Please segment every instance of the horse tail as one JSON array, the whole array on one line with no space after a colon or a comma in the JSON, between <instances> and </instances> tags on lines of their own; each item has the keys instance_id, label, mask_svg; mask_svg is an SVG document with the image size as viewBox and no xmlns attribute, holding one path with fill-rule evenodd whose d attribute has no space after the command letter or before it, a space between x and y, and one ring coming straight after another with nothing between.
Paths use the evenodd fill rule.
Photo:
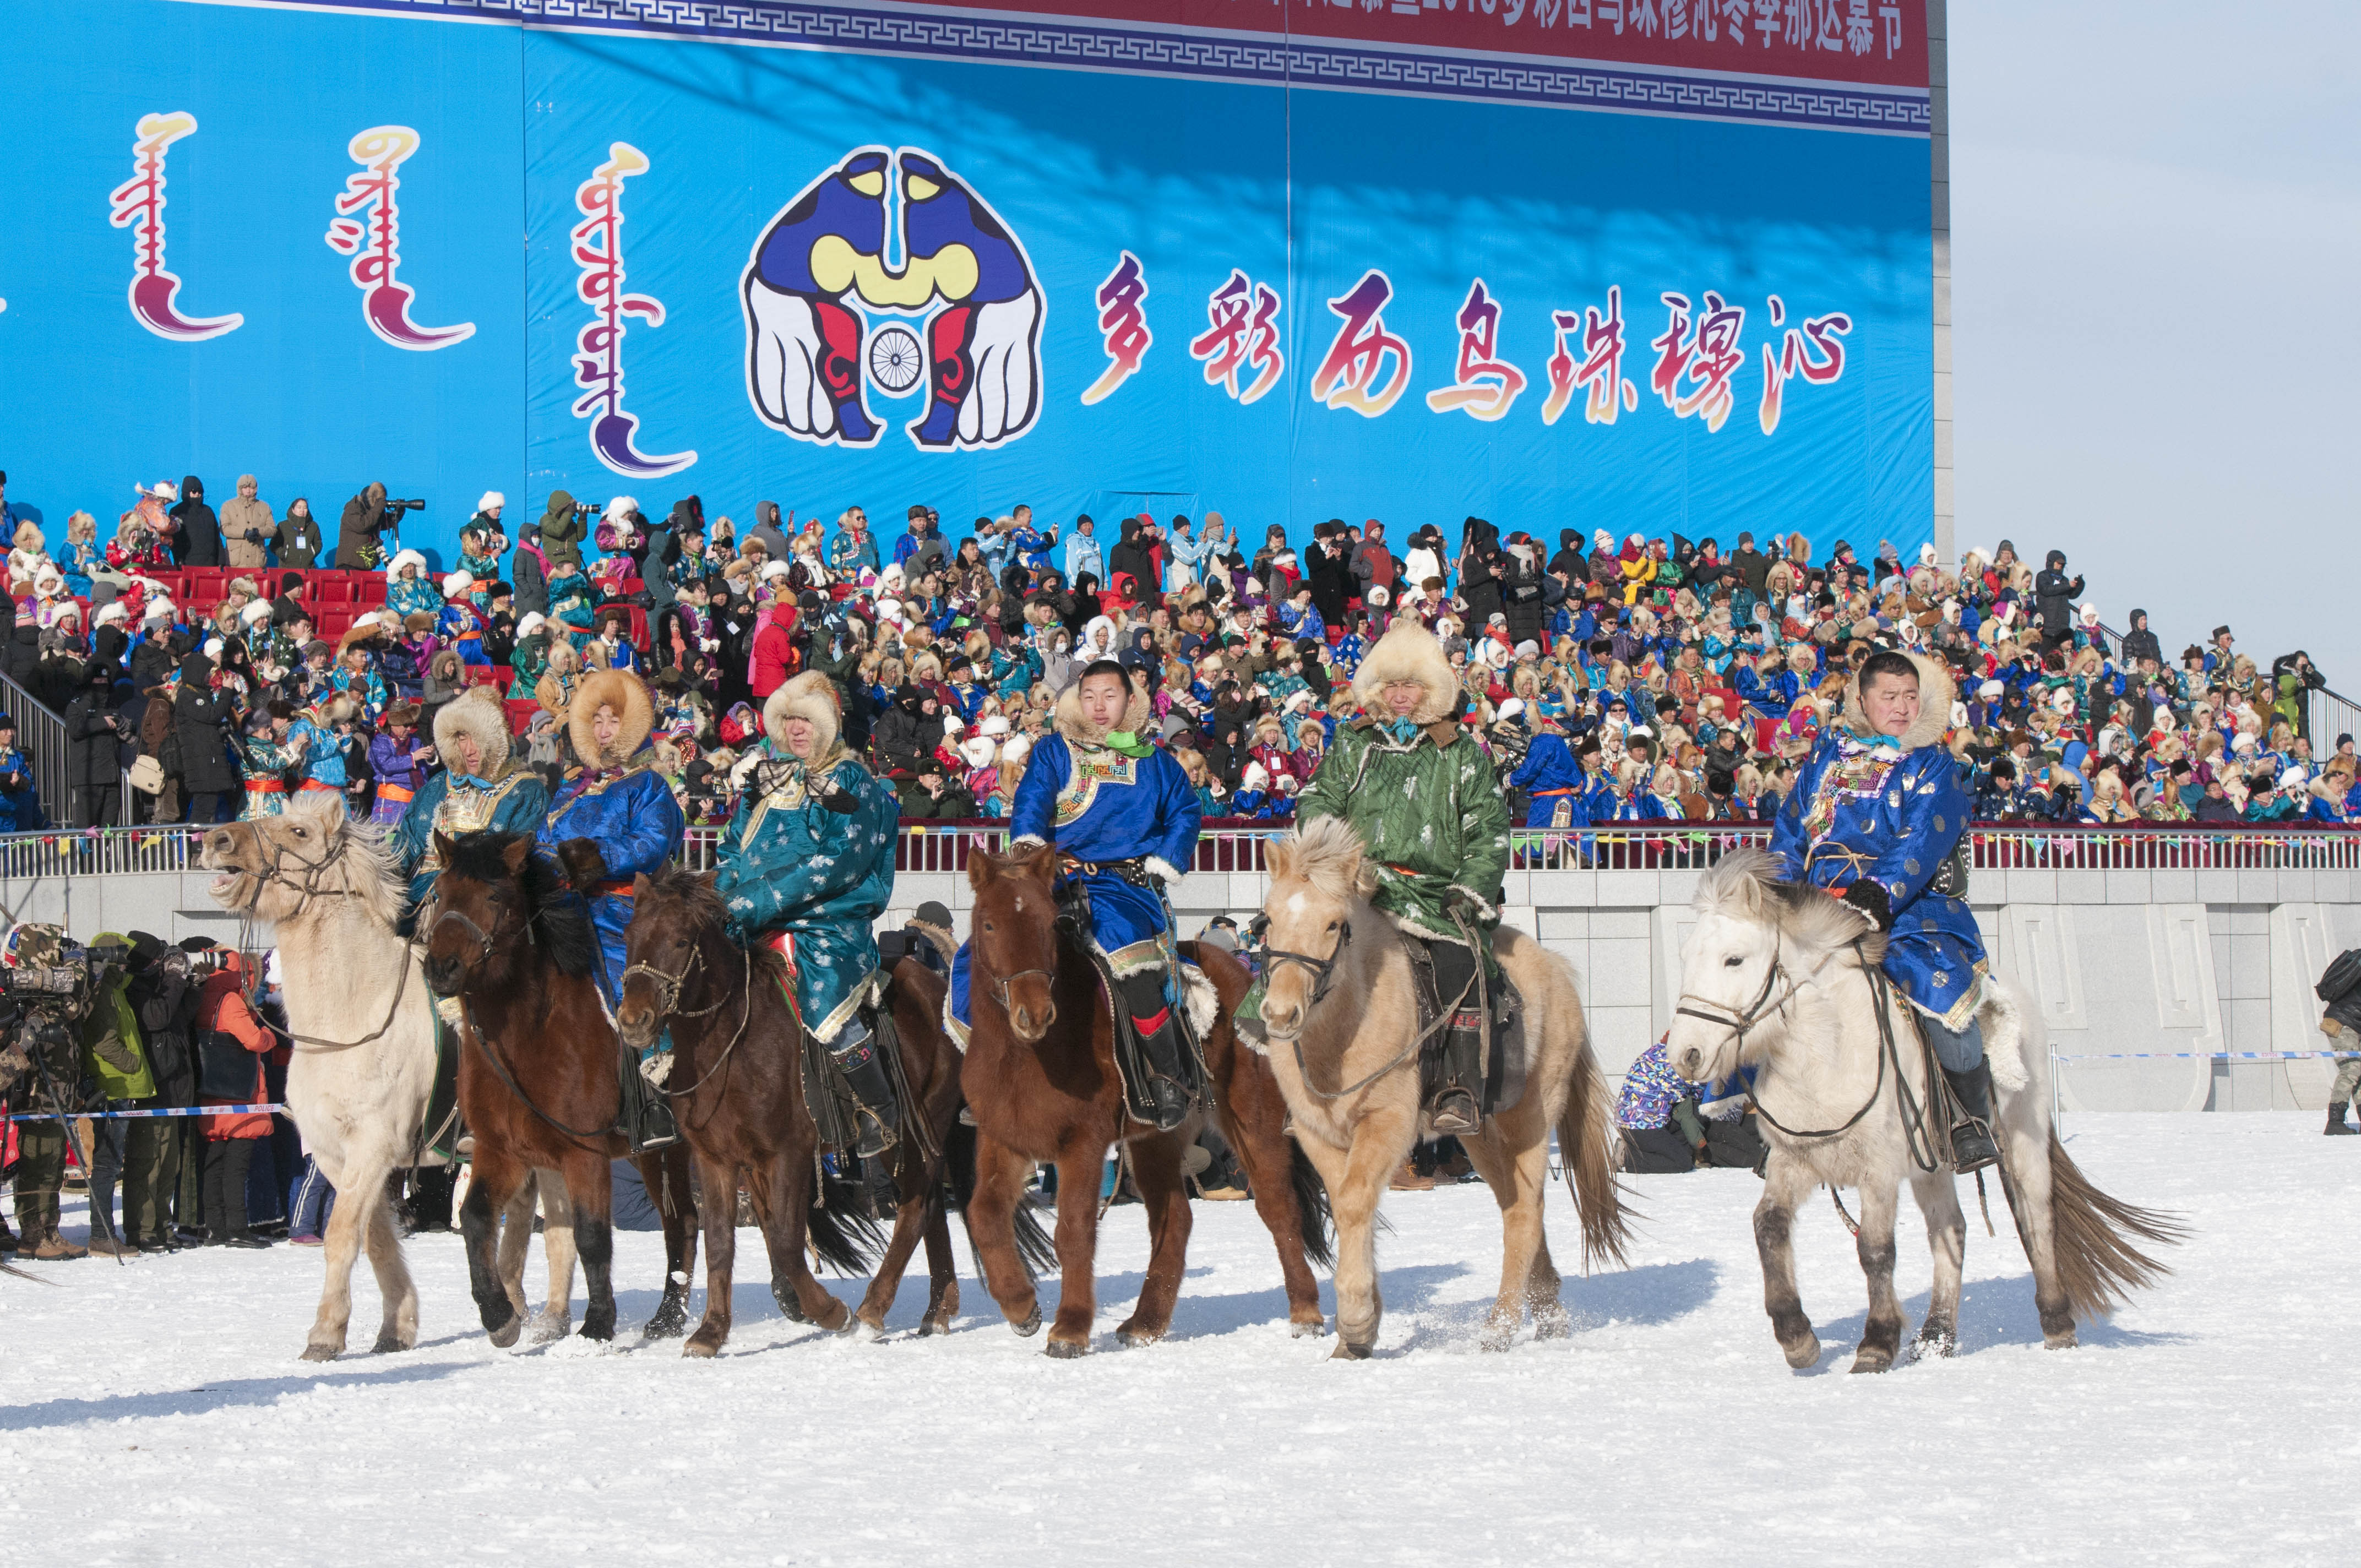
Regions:
<instances>
[{"instance_id":1,"label":"horse tail","mask_svg":"<svg viewBox=\"0 0 2361 1568\"><path fill-rule=\"evenodd\" d=\"M1559 1156L1582 1223L1584 1271L1602 1264L1628 1267L1629 1217L1622 1202L1623 1191L1616 1177L1619 1142L1605 1080L1586 1037L1577 1044L1567 1094L1556 1125Z\"/></svg>"},{"instance_id":2,"label":"horse tail","mask_svg":"<svg viewBox=\"0 0 2361 1568\"><path fill-rule=\"evenodd\" d=\"M2139 1250L2135 1242L2168 1246L2186 1240L2189 1227L2166 1212L2128 1204L2096 1189L2081 1171L2051 1129L2048 1145L2053 1253L2060 1285L2076 1317L2104 1318L2124 1302L2130 1291L2152 1287L2170 1267Z\"/></svg>"},{"instance_id":3,"label":"horse tail","mask_svg":"<svg viewBox=\"0 0 2361 1568\"><path fill-rule=\"evenodd\" d=\"M1329 1197L1321 1175L1300 1146L1290 1140L1291 1157L1290 1181L1299 1218L1299 1241L1305 1258L1313 1266L1326 1268L1334 1266L1332 1214Z\"/></svg>"},{"instance_id":4,"label":"horse tail","mask_svg":"<svg viewBox=\"0 0 2361 1568\"><path fill-rule=\"evenodd\" d=\"M853 1277L870 1273L886 1238L873 1215L872 1205L864 1185L858 1181L829 1179L821 1182L821 1201L807 1212L807 1228L811 1249L819 1261L843 1276Z\"/></svg>"},{"instance_id":5,"label":"horse tail","mask_svg":"<svg viewBox=\"0 0 2361 1568\"><path fill-rule=\"evenodd\" d=\"M968 1215L968 1205L976 1185L976 1129L955 1117L947 1141L945 1174L947 1204L961 1214L962 1225L967 1228L971 1255L981 1262ZM1053 1239L1042 1226L1032 1205L1020 1198L1013 1215L1014 1238L1020 1257L1030 1277L1037 1278L1057 1272L1058 1263Z\"/></svg>"}]
</instances>

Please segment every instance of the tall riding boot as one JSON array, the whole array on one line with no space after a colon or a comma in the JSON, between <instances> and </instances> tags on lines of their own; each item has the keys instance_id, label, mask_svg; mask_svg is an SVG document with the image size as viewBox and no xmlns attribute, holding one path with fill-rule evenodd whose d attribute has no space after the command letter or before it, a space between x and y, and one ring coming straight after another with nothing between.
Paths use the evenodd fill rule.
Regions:
<instances>
[{"instance_id":1,"label":"tall riding boot","mask_svg":"<svg viewBox=\"0 0 2361 1568\"><path fill-rule=\"evenodd\" d=\"M1442 1031L1440 1083L1427 1110L1433 1137L1474 1135L1481 1126L1480 1082L1483 1046L1483 1012L1473 982L1477 955L1455 943L1433 942L1429 949L1433 958L1437 994L1446 1008L1457 998L1460 1002Z\"/></svg>"},{"instance_id":2,"label":"tall riding boot","mask_svg":"<svg viewBox=\"0 0 2361 1568\"><path fill-rule=\"evenodd\" d=\"M2332 1102L2327 1107L2325 1135L2356 1135L2357 1130L2345 1123L2346 1102Z\"/></svg>"},{"instance_id":3,"label":"tall riding boot","mask_svg":"<svg viewBox=\"0 0 2361 1568\"><path fill-rule=\"evenodd\" d=\"M867 1027L856 1018L829 1047L830 1057L859 1104L862 1126L856 1152L865 1159L873 1159L890 1150L897 1141L899 1107L883 1057Z\"/></svg>"},{"instance_id":4,"label":"tall riding boot","mask_svg":"<svg viewBox=\"0 0 2361 1568\"><path fill-rule=\"evenodd\" d=\"M636 1156L664 1148L680 1141L666 1087L674 1059L674 1044L668 1027L660 1036L653 1049L627 1069L628 1080L625 1084L623 1112L632 1152Z\"/></svg>"},{"instance_id":5,"label":"tall riding boot","mask_svg":"<svg viewBox=\"0 0 2361 1568\"><path fill-rule=\"evenodd\" d=\"M1154 970L1126 977L1122 985L1125 1003L1146 1059L1148 1080L1145 1091L1153 1111L1151 1124L1159 1131L1169 1131L1180 1125L1189 1113L1191 1099L1183 1072L1184 1046L1180 1034L1180 1025L1165 995L1162 972Z\"/></svg>"},{"instance_id":6,"label":"tall riding boot","mask_svg":"<svg viewBox=\"0 0 2361 1568\"><path fill-rule=\"evenodd\" d=\"M1945 1069L1943 1073L1960 1107L1960 1116L1949 1133L1955 1171L1963 1175L1998 1163L2000 1156L1992 1130L1991 1078L1988 1061L1982 1061L1965 1073Z\"/></svg>"}]
</instances>

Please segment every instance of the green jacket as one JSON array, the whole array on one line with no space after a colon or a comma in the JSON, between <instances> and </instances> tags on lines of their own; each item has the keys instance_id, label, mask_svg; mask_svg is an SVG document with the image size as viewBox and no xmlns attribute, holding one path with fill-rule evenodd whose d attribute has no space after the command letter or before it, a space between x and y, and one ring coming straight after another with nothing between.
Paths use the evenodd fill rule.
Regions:
<instances>
[{"instance_id":1,"label":"green jacket","mask_svg":"<svg viewBox=\"0 0 2361 1568\"><path fill-rule=\"evenodd\" d=\"M1479 931L1496 927L1509 853L1510 807L1488 759L1472 734L1450 719L1422 728L1407 744L1392 740L1366 717L1343 728L1298 803L1301 821L1341 816L1359 830L1380 881L1372 902L1401 920L1438 936L1458 935L1445 907L1454 888L1474 896Z\"/></svg>"},{"instance_id":2,"label":"green jacket","mask_svg":"<svg viewBox=\"0 0 2361 1568\"><path fill-rule=\"evenodd\" d=\"M126 995L127 979L118 973L93 997L82 1023L82 1036L87 1070L98 1080L108 1101L152 1098L158 1091L141 1036L135 1009Z\"/></svg>"}]
</instances>

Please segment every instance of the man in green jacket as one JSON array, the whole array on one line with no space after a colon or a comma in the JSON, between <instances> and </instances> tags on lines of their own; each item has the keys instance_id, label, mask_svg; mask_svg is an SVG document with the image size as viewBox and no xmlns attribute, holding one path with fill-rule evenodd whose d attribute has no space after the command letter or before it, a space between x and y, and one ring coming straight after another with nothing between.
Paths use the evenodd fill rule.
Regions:
<instances>
[{"instance_id":1,"label":"man in green jacket","mask_svg":"<svg viewBox=\"0 0 2361 1568\"><path fill-rule=\"evenodd\" d=\"M1359 832L1379 881L1372 901L1425 944L1433 960L1438 997L1453 1013L1441 1039L1442 1080L1427 1110L1434 1135L1473 1135L1480 1124L1484 1018L1480 1001L1498 990L1490 949L1509 855L1510 808L1490 762L1474 736L1455 718L1460 691L1441 643L1413 617L1400 617L1363 661L1351 689L1362 714L1341 729L1300 801L1300 820L1343 817Z\"/></svg>"},{"instance_id":2,"label":"man in green jacket","mask_svg":"<svg viewBox=\"0 0 2361 1568\"><path fill-rule=\"evenodd\" d=\"M137 1239L162 1229L159 1210L163 1123L158 1118L93 1122L89 1251L104 1255L133 1255ZM129 990L131 977L126 969L111 969L81 1023L84 1069L98 1084L110 1110L152 1109L159 1105L159 1086ZM127 937L111 932L99 935L93 946L133 948ZM118 1230L113 1212L119 1176L124 1219Z\"/></svg>"}]
</instances>

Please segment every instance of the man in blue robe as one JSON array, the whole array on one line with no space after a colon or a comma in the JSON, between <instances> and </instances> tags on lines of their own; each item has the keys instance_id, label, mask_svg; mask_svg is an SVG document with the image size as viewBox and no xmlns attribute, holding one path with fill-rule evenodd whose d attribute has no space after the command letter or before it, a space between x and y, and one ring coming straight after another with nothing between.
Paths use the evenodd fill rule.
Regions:
<instances>
[{"instance_id":1,"label":"man in blue robe","mask_svg":"<svg viewBox=\"0 0 2361 1568\"><path fill-rule=\"evenodd\" d=\"M423 901L440 867L433 848L435 834L456 835L488 830L538 833L547 814L548 793L541 774L511 759L511 736L504 707L490 686L478 685L441 707L434 722L436 757L443 766L419 791L392 835L391 846L409 887L409 909L413 912Z\"/></svg>"},{"instance_id":2,"label":"man in blue robe","mask_svg":"<svg viewBox=\"0 0 2361 1568\"><path fill-rule=\"evenodd\" d=\"M1969 822L1973 801L1943 740L1953 699L1953 684L1940 664L1924 657L1889 650L1872 655L1849 686L1843 716L1817 742L1777 817L1769 846L1787 878L1823 888L1861 911L1888 937L1883 969L1894 986L1916 1009L1964 1116L1951 1133L1955 1167L1965 1173L1998 1161L1991 1126L1991 1077L1976 1017L1988 961L1963 892L1937 893L1931 885L1958 850Z\"/></svg>"},{"instance_id":3,"label":"man in blue robe","mask_svg":"<svg viewBox=\"0 0 2361 1568\"><path fill-rule=\"evenodd\" d=\"M1174 1013L1180 992L1170 918L1162 890L1191 864L1202 815L1196 793L1179 762L1143 736L1151 712L1145 683L1113 659L1093 662L1058 704L1055 733L1034 745L1013 803L1011 849L1055 843L1063 865L1059 889L1087 898L1090 938L1117 982L1116 1004L1141 1045L1148 1069L1144 1091L1159 1131L1182 1122L1193 1099L1196 1075ZM949 1013L962 1047L971 1014L969 945L962 944L953 967Z\"/></svg>"},{"instance_id":4,"label":"man in blue robe","mask_svg":"<svg viewBox=\"0 0 2361 1568\"><path fill-rule=\"evenodd\" d=\"M581 681L567 709L567 731L577 762L558 790L538 835L542 848L565 862L578 892L587 899L598 946L596 973L611 1019L628 959L626 935L631 916L633 877L663 871L684 839L685 817L665 779L653 768L653 700L645 684L632 672L609 670L591 673ZM656 1147L676 1139L667 1102L662 1094L643 1095L636 1124L626 1129L637 1151ZM641 1071L648 1083L661 1088L671 1064L671 1038L667 1030L642 1061Z\"/></svg>"},{"instance_id":5,"label":"man in blue robe","mask_svg":"<svg viewBox=\"0 0 2361 1568\"><path fill-rule=\"evenodd\" d=\"M894 1146L899 1112L886 1068L860 1009L873 995L880 964L873 925L887 907L894 883L898 805L894 794L841 744L840 698L828 675L811 671L781 685L763 705L764 745L719 850L715 885L740 941L772 941L788 959L803 1025L828 1050L860 1105L863 1123L857 1153L874 1157Z\"/></svg>"}]
</instances>

